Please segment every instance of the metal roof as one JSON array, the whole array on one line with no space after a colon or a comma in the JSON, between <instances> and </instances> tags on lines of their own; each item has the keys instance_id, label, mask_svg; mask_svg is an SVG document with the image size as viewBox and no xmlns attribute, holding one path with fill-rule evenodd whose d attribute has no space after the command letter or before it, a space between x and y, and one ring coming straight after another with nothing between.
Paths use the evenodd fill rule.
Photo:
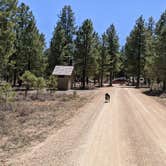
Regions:
<instances>
[{"instance_id":1,"label":"metal roof","mask_svg":"<svg viewBox=\"0 0 166 166\"><path fill-rule=\"evenodd\" d=\"M72 66L55 66L55 68L52 74L54 75L61 76L71 76L73 72L74 67Z\"/></svg>"}]
</instances>

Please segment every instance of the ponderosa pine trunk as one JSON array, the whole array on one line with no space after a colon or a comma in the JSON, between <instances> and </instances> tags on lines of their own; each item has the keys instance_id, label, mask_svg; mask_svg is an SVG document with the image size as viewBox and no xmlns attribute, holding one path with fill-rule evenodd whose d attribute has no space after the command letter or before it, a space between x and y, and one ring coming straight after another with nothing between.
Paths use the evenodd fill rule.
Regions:
<instances>
[{"instance_id":1,"label":"ponderosa pine trunk","mask_svg":"<svg viewBox=\"0 0 166 166\"><path fill-rule=\"evenodd\" d=\"M82 88L85 89L85 76L86 78L85 73L85 69L83 69L83 71L82 75L83 73L82 78Z\"/></svg>"},{"instance_id":2,"label":"ponderosa pine trunk","mask_svg":"<svg viewBox=\"0 0 166 166\"><path fill-rule=\"evenodd\" d=\"M138 62L137 69L137 81L136 88L139 88L140 86L140 81L141 67L141 36L138 38L140 38L139 41L140 39L139 44L138 51L137 64Z\"/></svg>"},{"instance_id":3,"label":"ponderosa pine trunk","mask_svg":"<svg viewBox=\"0 0 166 166\"><path fill-rule=\"evenodd\" d=\"M166 91L166 80L164 80L163 83L163 91Z\"/></svg>"},{"instance_id":4,"label":"ponderosa pine trunk","mask_svg":"<svg viewBox=\"0 0 166 166\"><path fill-rule=\"evenodd\" d=\"M100 87L103 87L103 70L102 68L101 74Z\"/></svg>"},{"instance_id":5,"label":"ponderosa pine trunk","mask_svg":"<svg viewBox=\"0 0 166 166\"><path fill-rule=\"evenodd\" d=\"M111 70L110 75L110 86L112 86L112 78L113 74Z\"/></svg>"},{"instance_id":6,"label":"ponderosa pine trunk","mask_svg":"<svg viewBox=\"0 0 166 166\"><path fill-rule=\"evenodd\" d=\"M13 84L14 88L16 85L17 77L17 73L15 72L17 72L15 68L14 73L13 80Z\"/></svg>"}]
</instances>

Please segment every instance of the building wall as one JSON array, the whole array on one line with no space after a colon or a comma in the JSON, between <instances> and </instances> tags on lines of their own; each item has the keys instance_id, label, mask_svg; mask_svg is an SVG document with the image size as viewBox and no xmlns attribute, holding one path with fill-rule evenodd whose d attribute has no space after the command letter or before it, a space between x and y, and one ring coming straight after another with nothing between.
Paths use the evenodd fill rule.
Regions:
<instances>
[{"instance_id":1,"label":"building wall","mask_svg":"<svg viewBox=\"0 0 166 166\"><path fill-rule=\"evenodd\" d=\"M72 85L71 81L71 77L65 76L63 77L58 77L58 90L67 90L71 89L71 83Z\"/></svg>"}]
</instances>

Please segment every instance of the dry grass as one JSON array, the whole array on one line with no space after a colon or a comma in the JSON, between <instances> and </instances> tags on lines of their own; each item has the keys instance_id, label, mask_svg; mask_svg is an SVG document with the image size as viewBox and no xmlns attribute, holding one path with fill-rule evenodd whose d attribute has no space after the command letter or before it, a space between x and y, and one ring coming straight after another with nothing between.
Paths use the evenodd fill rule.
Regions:
<instances>
[{"instance_id":1,"label":"dry grass","mask_svg":"<svg viewBox=\"0 0 166 166\"><path fill-rule=\"evenodd\" d=\"M16 100L13 104L14 111L0 111L0 159L2 159L0 162L1 163L9 158L14 155L24 151L33 146L45 140L53 129L59 128L65 125L65 121L69 119L79 112L79 108L85 104L91 96L88 97L84 95L80 96L76 93L71 94L59 94L55 95L45 94L40 96L38 100L33 100L33 95L29 95L28 99L24 101L22 94L18 94Z\"/></svg>"}]
</instances>

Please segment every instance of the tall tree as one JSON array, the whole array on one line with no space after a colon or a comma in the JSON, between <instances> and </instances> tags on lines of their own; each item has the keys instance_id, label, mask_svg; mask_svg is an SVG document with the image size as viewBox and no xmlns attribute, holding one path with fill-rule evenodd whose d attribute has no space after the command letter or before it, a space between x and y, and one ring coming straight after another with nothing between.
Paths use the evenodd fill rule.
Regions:
<instances>
[{"instance_id":1,"label":"tall tree","mask_svg":"<svg viewBox=\"0 0 166 166\"><path fill-rule=\"evenodd\" d=\"M136 23L135 29L135 33L136 41L135 39L136 45L135 45L136 50L137 62L137 74L136 72L137 76L137 83L136 87L139 88L140 83L140 79L142 72L144 68L145 63L146 49L146 37L145 22L142 16L139 18L138 19Z\"/></svg>"},{"instance_id":2,"label":"tall tree","mask_svg":"<svg viewBox=\"0 0 166 166\"><path fill-rule=\"evenodd\" d=\"M148 20L148 21L146 25L146 54L145 61L144 72L144 76L145 80L148 80L149 85L150 85L152 78L153 80L156 76L155 75L154 67L155 63L154 65L155 55L155 33L154 35L155 29L155 22L153 18L154 17L150 17Z\"/></svg>"},{"instance_id":3,"label":"tall tree","mask_svg":"<svg viewBox=\"0 0 166 166\"><path fill-rule=\"evenodd\" d=\"M155 62L156 72L160 74L158 76L159 78L159 79L163 81L163 89L165 92L166 88L166 43L165 45L166 41L166 10L161 16L158 22L157 21L156 30L156 55Z\"/></svg>"},{"instance_id":4,"label":"tall tree","mask_svg":"<svg viewBox=\"0 0 166 166\"><path fill-rule=\"evenodd\" d=\"M91 74L90 72L91 77L93 77L94 81L94 85L96 84L96 80L97 80L99 84L100 78L100 68L99 64L100 58L101 53L100 55L101 44L100 37L98 33L94 32L94 36L93 45L94 49L93 49L92 53L95 57L94 61L95 60L94 66L95 68ZM94 71L94 75L93 73Z\"/></svg>"},{"instance_id":5,"label":"tall tree","mask_svg":"<svg viewBox=\"0 0 166 166\"><path fill-rule=\"evenodd\" d=\"M57 65L64 65L65 48L65 43L66 39L65 36L65 32L61 24L59 23L58 23L54 31L53 38L51 39L49 52L48 55L48 73L51 74L56 64Z\"/></svg>"},{"instance_id":6,"label":"tall tree","mask_svg":"<svg viewBox=\"0 0 166 166\"><path fill-rule=\"evenodd\" d=\"M120 54L118 63L118 67L119 71L118 76L122 77L127 76L127 58L125 52L125 46L123 46L120 51Z\"/></svg>"},{"instance_id":7,"label":"tall tree","mask_svg":"<svg viewBox=\"0 0 166 166\"><path fill-rule=\"evenodd\" d=\"M86 80L88 84L88 79L90 76L94 76L95 72L96 74L97 64L96 47L96 34L94 31L92 21L87 19L87 20L84 21L82 25L79 29L77 33L76 42L75 40L76 47L75 60L74 58L76 70L78 75L80 76L82 81L82 86L85 90Z\"/></svg>"},{"instance_id":8,"label":"tall tree","mask_svg":"<svg viewBox=\"0 0 166 166\"><path fill-rule=\"evenodd\" d=\"M104 74L107 70L107 66L108 52L108 42L106 33L105 32L102 36L101 43L100 53L99 60L99 65L100 79L100 84L101 88L103 86L103 82Z\"/></svg>"},{"instance_id":9,"label":"tall tree","mask_svg":"<svg viewBox=\"0 0 166 166\"><path fill-rule=\"evenodd\" d=\"M39 76L43 75L45 67L43 59L43 54L45 46L45 42L44 35L39 33L39 31L36 25L35 19L32 12L31 12L29 7L23 3L22 2L18 8L16 15L17 20L15 28L16 34L15 48L16 52L12 55L11 60L14 64L14 68L12 72L12 74L14 78L14 84L15 84L18 77L22 75L26 70L30 71L36 75Z\"/></svg>"},{"instance_id":10,"label":"tall tree","mask_svg":"<svg viewBox=\"0 0 166 166\"><path fill-rule=\"evenodd\" d=\"M117 61L119 49L119 41L116 31L115 26L112 24L107 30L108 44L108 48L109 60L109 64L110 80L110 86L112 86L112 82L113 76L116 70Z\"/></svg>"},{"instance_id":11,"label":"tall tree","mask_svg":"<svg viewBox=\"0 0 166 166\"><path fill-rule=\"evenodd\" d=\"M17 0L1 0L0 3L0 77L5 77L5 79L8 79L8 74L7 69L9 61L9 57L15 52L14 46L15 36L14 28L15 24L15 15L17 4Z\"/></svg>"},{"instance_id":12,"label":"tall tree","mask_svg":"<svg viewBox=\"0 0 166 166\"><path fill-rule=\"evenodd\" d=\"M61 26L62 26L65 33L65 48L64 63L67 65L72 65L74 49L74 37L76 29L75 24L75 19L74 14L70 5L65 5L61 12L61 13L59 17L59 22Z\"/></svg>"},{"instance_id":13,"label":"tall tree","mask_svg":"<svg viewBox=\"0 0 166 166\"><path fill-rule=\"evenodd\" d=\"M137 62L135 50L135 43L134 32L132 31L129 36L126 41L125 48L126 64L125 64L127 76L130 77L132 77L133 79L133 84L134 86L134 77L136 76L136 72L137 68L136 69Z\"/></svg>"},{"instance_id":14,"label":"tall tree","mask_svg":"<svg viewBox=\"0 0 166 166\"><path fill-rule=\"evenodd\" d=\"M127 38L126 49L126 53L127 59L129 66L128 72L129 70L133 75L137 77L137 82L136 87L139 87L140 83L140 79L141 75L143 75L145 63L146 53L146 33L145 22L142 16L141 17L140 16L136 22L136 26L135 24L134 28L130 34L131 35Z\"/></svg>"},{"instance_id":15,"label":"tall tree","mask_svg":"<svg viewBox=\"0 0 166 166\"><path fill-rule=\"evenodd\" d=\"M56 65L73 65L74 46L74 37L76 29L75 24L75 19L74 14L72 10L71 6L64 6L59 16L59 19L56 26L54 31L53 36L50 43L50 48L48 60L49 65L48 68L49 73L52 73L53 70Z\"/></svg>"}]
</instances>

